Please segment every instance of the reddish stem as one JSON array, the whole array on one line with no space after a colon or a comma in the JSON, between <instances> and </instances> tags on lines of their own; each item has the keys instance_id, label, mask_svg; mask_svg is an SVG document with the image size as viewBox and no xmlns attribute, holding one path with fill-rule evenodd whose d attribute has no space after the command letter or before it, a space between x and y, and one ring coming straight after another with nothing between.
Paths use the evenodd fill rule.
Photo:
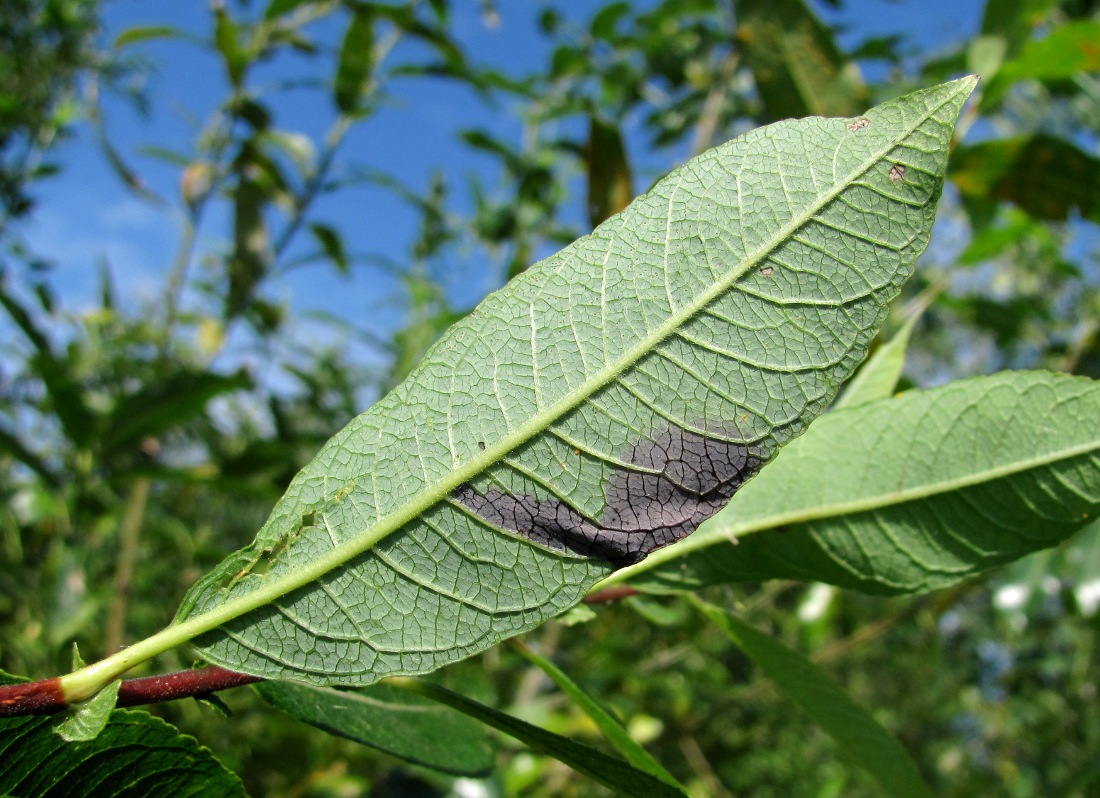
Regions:
<instances>
[{"instance_id":1,"label":"reddish stem","mask_svg":"<svg viewBox=\"0 0 1100 798\"><path fill-rule=\"evenodd\" d=\"M215 666L156 676L124 680L120 688L117 706L132 706L206 695L222 690L258 682L261 678L235 672ZM57 677L36 682L0 685L0 717L51 714L61 711L68 706Z\"/></svg>"},{"instance_id":2,"label":"reddish stem","mask_svg":"<svg viewBox=\"0 0 1100 798\"><path fill-rule=\"evenodd\" d=\"M587 596L583 599L583 603L589 605L614 602L620 600L639 594L641 591L627 585L609 587L598 591Z\"/></svg>"}]
</instances>

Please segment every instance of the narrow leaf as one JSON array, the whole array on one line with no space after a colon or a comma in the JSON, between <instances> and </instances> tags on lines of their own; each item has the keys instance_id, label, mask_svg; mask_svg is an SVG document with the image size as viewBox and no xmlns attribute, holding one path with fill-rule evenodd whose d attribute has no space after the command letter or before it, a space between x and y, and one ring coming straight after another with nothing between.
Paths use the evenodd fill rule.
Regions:
<instances>
[{"instance_id":1,"label":"narrow leaf","mask_svg":"<svg viewBox=\"0 0 1100 798\"><path fill-rule=\"evenodd\" d=\"M594 228L611 216L625 209L633 197L633 179L623 140L618 127L601 121L594 115L590 115L590 131L585 153L588 176L588 207L590 223Z\"/></svg>"},{"instance_id":2,"label":"narrow leaf","mask_svg":"<svg viewBox=\"0 0 1100 798\"><path fill-rule=\"evenodd\" d=\"M862 366L848 385L835 405L835 409L854 406L887 397L894 392L903 371L906 353L913 329L928 306L939 292L938 287L918 299L916 306L902 326L889 341L882 344Z\"/></svg>"},{"instance_id":3,"label":"narrow leaf","mask_svg":"<svg viewBox=\"0 0 1100 798\"><path fill-rule=\"evenodd\" d=\"M242 782L224 767L207 749L165 722L144 712L116 710L111 713L103 730L94 740L70 744L53 731L51 718L45 717L17 717L0 719L0 794L29 798L64 796L68 798L111 798L140 795L160 795L184 798L206 796L245 797ZM0 673L0 683L12 683L14 679Z\"/></svg>"},{"instance_id":4,"label":"narrow leaf","mask_svg":"<svg viewBox=\"0 0 1100 798\"><path fill-rule=\"evenodd\" d=\"M273 706L295 718L325 731L363 744L421 766L456 775L475 777L487 775L494 765L495 751L482 726L463 714L439 703L391 686L379 684L356 690L337 690L298 683L282 682L264 682L256 685L256 689Z\"/></svg>"},{"instance_id":5,"label":"narrow leaf","mask_svg":"<svg viewBox=\"0 0 1100 798\"><path fill-rule=\"evenodd\" d=\"M373 34L374 18L369 6L361 5L354 8L352 19L346 32L341 48L334 83L334 96L337 107L341 113L350 115L357 112L370 75L373 61Z\"/></svg>"},{"instance_id":6,"label":"narrow leaf","mask_svg":"<svg viewBox=\"0 0 1100 798\"><path fill-rule=\"evenodd\" d=\"M801 0L740 0L736 5L738 20L737 38L749 66L768 117L775 119L806 116L810 114L847 116L856 114L866 105L868 94L855 63L847 59L840 51L831 32Z\"/></svg>"},{"instance_id":7,"label":"narrow leaf","mask_svg":"<svg viewBox=\"0 0 1100 798\"><path fill-rule=\"evenodd\" d=\"M431 683L419 680L411 680L402 683L402 687L455 709L522 742L534 751L552 757L609 788L617 795L639 798L685 798L685 793L649 774L596 750L521 720Z\"/></svg>"},{"instance_id":8,"label":"narrow leaf","mask_svg":"<svg viewBox=\"0 0 1100 798\"><path fill-rule=\"evenodd\" d=\"M722 512L688 541L659 553L615 579L651 589L694 589L704 585L781 578L818 580L875 593L913 593L949 585L1033 551L1056 545L1100 515L1100 382L1044 372L1015 372L966 380L838 411L822 418Z\"/></svg>"},{"instance_id":9,"label":"narrow leaf","mask_svg":"<svg viewBox=\"0 0 1100 798\"><path fill-rule=\"evenodd\" d=\"M251 546L231 556L191 589L172 626L141 651L192 638L209 661L258 676L361 686L388 675L425 672L483 650L573 606L599 578L691 533L829 403L863 356L891 300L928 241L955 119L976 81L970 77L884 104L859 118L777 122L691 160L597 230L544 261L489 298L435 344L408 379L334 437L294 481Z\"/></svg>"},{"instance_id":10,"label":"narrow leaf","mask_svg":"<svg viewBox=\"0 0 1100 798\"><path fill-rule=\"evenodd\" d=\"M180 31L171 26L146 26L130 28L122 32L115 38L114 47L118 49L140 42L161 38L175 38L180 36Z\"/></svg>"},{"instance_id":11,"label":"narrow leaf","mask_svg":"<svg viewBox=\"0 0 1100 798\"><path fill-rule=\"evenodd\" d=\"M516 648L522 655L542 671L595 723L609 743L633 766L682 791L687 791L673 776L638 743L632 739L621 723L604 707L589 695L556 665L523 643L517 643Z\"/></svg>"},{"instance_id":12,"label":"narrow leaf","mask_svg":"<svg viewBox=\"0 0 1100 798\"><path fill-rule=\"evenodd\" d=\"M819 724L839 745L850 761L859 765L874 775L892 798L930 798L933 794L906 749L864 709L857 704L817 666L779 642L719 608L693 597L696 607L716 625L790 698Z\"/></svg>"}]
</instances>

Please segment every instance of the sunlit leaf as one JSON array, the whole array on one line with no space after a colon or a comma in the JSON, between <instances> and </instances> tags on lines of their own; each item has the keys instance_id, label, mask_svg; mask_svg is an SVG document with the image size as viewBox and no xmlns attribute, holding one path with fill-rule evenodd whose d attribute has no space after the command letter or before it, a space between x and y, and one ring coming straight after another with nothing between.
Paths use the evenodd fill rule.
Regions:
<instances>
[{"instance_id":1,"label":"sunlit leaf","mask_svg":"<svg viewBox=\"0 0 1100 798\"><path fill-rule=\"evenodd\" d=\"M615 577L650 589L694 589L703 585L782 578L817 580L875 593L913 593L949 585L1039 549L1059 544L1100 514L1100 384L1090 380L1042 372L1011 372L989 377L969 379L926 391L917 391L828 414L789 447L719 515L688 540Z\"/></svg>"},{"instance_id":2,"label":"sunlit leaf","mask_svg":"<svg viewBox=\"0 0 1100 798\"><path fill-rule=\"evenodd\" d=\"M928 241L955 118L976 81L968 78L887 103L858 118L793 120L758 130L689 161L623 212L487 299L440 340L406 381L335 436L295 480L252 546L234 554L191 589L166 640L207 633L197 641L203 657L237 671L323 683L365 684L391 674L425 672L479 651L568 609L597 580L690 533L826 406L863 357L887 306Z\"/></svg>"}]
</instances>

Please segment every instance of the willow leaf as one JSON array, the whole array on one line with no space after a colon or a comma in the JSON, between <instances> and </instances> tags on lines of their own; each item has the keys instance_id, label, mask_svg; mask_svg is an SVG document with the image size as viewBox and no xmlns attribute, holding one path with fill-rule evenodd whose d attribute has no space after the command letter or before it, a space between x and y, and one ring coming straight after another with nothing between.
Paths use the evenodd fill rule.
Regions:
<instances>
[{"instance_id":1,"label":"willow leaf","mask_svg":"<svg viewBox=\"0 0 1100 798\"><path fill-rule=\"evenodd\" d=\"M874 593L903 594L943 587L1034 551L1059 544L1100 515L1100 382L1045 372L1011 372L961 381L927 391L914 391L829 414L783 452L776 462L690 540L660 552L636 568L614 575L650 589L694 589L705 585L776 578L813 579Z\"/></svg>"},{"instance_id":2,"label":"willow leaf","mask_svg":"<svg viewBox=\"0 0 1100 798\"><path fill-rule=\"evenodd\" d=\"M967 78L889 102L856 119L811 118L763 127L689 161L592 233L531 268L449 330L407 380L332 438L293 482L252 545L230 556L186 595L173 627L98 668L100 674L193 636L206 660L263 677L356 685L394 674L422 673L480 651L570 608L599 579L690 533L826 406L864 355L886 309L928 241L955 121L976 80ZM80 695L79 676L65 686Z\"/></svg>"}]
</instances>

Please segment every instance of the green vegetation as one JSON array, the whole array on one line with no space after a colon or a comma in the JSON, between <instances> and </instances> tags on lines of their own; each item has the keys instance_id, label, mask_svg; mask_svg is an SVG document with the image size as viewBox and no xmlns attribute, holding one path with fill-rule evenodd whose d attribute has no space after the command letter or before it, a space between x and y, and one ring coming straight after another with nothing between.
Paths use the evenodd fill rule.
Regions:
<instances>
[{"instance_id":1,"label":"green vegetation","mask_svg":"<svg viewBox=\"0 0 1100 798\"><path fill-rule=\"evenodd\" d=\"M824 6L707 1L604 4L589 20L548 2L538 16L553 57L533 75L487 67L457 34L469 13L443 0L402 4L272 0L263 8L214 7L205 39L156 24L98 42L95 3L22 2L3 12L0 58L4 361L0 392L0 668L33 679L76 671L33 689L14 677L3 696L77 702L52 719L0 718L1 794L70 794L74 782L98 794L477 795L1091 795L1100 779L1094 697L1100 430L1096 119L1100 119L1100 11L1087 3L989 1L978 38L931 50L915 35L842 46ZM66 286L27 244L23 229L59 134L96 136L106 162L143 202L177 207L182 233L157 308L140 309L104 267L95 311L67 311ZM442 77L524 124L516 142L485 128L454 133L499 169L492 178L437 172L426 191L351 162L346 143L393 103L401 80L432 88ZM120 148L99 106L101 91L129 92L144 64L132 54L167 39L221 65L226 97L205 114L190 151ZM334 344L301 344L302 321L276 299L281 278L297 267L364 277L381 269L403 285L407 306L392 338L331 317ZM408 203L421 225L402 264L359 252L323 211L364 185ZM115 679L187 670L196 660L270 681L139 711L110 708L135 694ZM277 126L287 91L305 92L331 110L319 139ZM460 261L510 282L474 309L459 303L445 276ZM157 197L139 176L155 159L179 172L180 199ZM303 80L272 83L264 67L298 63ZM480 25L516 12L484 3ZM370 366L348 354L347 342L367 342ZM662 178L626 209L642 175ZM242 347L257 346L266 368L249 368Z\"/></svg>"}]
</instances>

